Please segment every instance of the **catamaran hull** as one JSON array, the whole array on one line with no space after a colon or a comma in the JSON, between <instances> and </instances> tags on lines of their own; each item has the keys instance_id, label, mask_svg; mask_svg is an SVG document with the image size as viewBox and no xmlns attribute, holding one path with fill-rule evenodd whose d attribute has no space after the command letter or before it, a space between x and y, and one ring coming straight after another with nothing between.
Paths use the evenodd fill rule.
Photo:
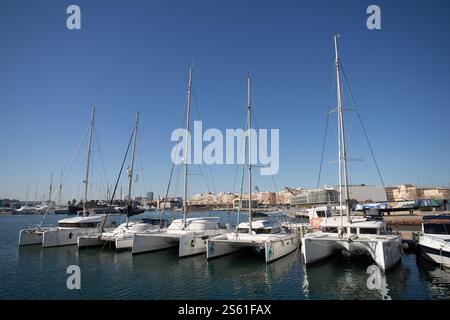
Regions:
<instances>
[{"instance_id":1,"label":"catamaran hull","mask_svg":"<svg viewBox=\"0 0 450 320\"><path fill-rule=\"evenodd\" d=\"M207 255L207 259L212 259L233 253L238 251L244 248L244 246L241 246L234 243L230 241L226 241L212 239L207 241L207 249L206 251Z\"/></svg>"},{"instance_id":2,"label":"catamaran hull","mask_svg":"<svg viewBox=\"0 0 450 320\"><path fill-rule=\"evenodd\" d=\"M101 240L99 236L94 235L90 236L86 236L85 235L78 237L77 242L77 244L79 249L84 248L101 246L105 244L105 241Z\"/></svg>"},{"instance_id":3,"label":"catamaran hull","mask_svg":"<svg viewBox=\"0 0 450 320\"><path fill-rule=\"evenodd\" d=\"M233 253L245 248L253 247L259 252L264 251L266 264L278 259L294 251L298 248L300 240L299 235L285 236L281 239L273 239L261 242L235 239L212 239L207 241L207 259L211 259Z\"/></svg>"},{"instance_id":4,"label":"catamaran hull","mask_svg":"<svg viewBox=\"0 0 450 320\"><path fill-rule=\"evenodd\" d=\"M369 254L377 265L383 270L387 270L397 264L401 259L402 254L401 241L400 237L392 237L391 239L385 240L350 240L346 239L340 240L335 240L315 238L302 238L302 251L305 263L308 264L316 262L324 259L335 253L343 250L351 255Z\"/></svg>"},{"instance_id":5,"label":"catamaran hull","mask_svg":"<svg viewBox=\"0 0 450 320\"><path fill-rule=\"evenodd\" d=\"M133 244L133 240L134 236L129 238L117 239L115 240L115 244L116 250L128 250L132 248Z\"/></svg>"},{"instance_id":6,"label":"catamaran hull","mask_svg":"<svg viewBox=\"0 0 450 320\"><path fill-rule=\"evenodd\" d=\"M284 256L289 254L294 251L299 247L300 243L300 236L294 236L286 239L275 240L269 241L265 243L265 258L267 263L274 261Z\"/></svg>"},{"instance_id":7,"label":"catamaran hull","mask_svg":"<svg viewBox=\"0 0 450 320\"><path fill-rule=\"evenodd\" d=\"M85 235L92 235L99 232L98 228L56 228L54 229L48 230L43 233L42 247L44 248L51 247L71 245L77 245L78 237Z\"/></svg>"},{"instance_id":8,"label":"catamaran hull","mask_svg":"<svg viewBox=\"0 0 450 320\"><path fill-rule=\"evenodd\" d=\"M450 246L444 241L432 237L426 236L419 236L419 247L421 251L421 255L427 260L432 262L443 266L450 269Z\"/></svg>"},{"instance_id":9,"label":"catamaran hull","mask_svg":"<svg viewBox=\"0 0 450 320\"><path fill-rule=\"evenodd\" d=\"M132 244L132 254L135 254L149 252L176 247L179 243L180 239L180 235L173 235L159 234L135 234Z\"/></svg>"},{"instance_id":10,"label":"catamaran hull","mask_svg":"<svg viewBox=\"0 0 450 320\"><path fill-rule=\"evenodd\" d=\"M109 243L114 244L116 250L126 250L132 248L133 242L133 237L119 238L105 239L99 236L95 235L93 236L82 236L78 237L77 244L79 248L95 247L102 246Z\"/></svg>"},{"instance_id":11,"label":"catamaran hull","mask_svg":"<svg viewBox=\"0 0 450 320\"><path fill-rule=\"evenodd\" d=\"M320 261L330 256L337 251L337 246L335 241L324 240L304 238L302 240L302 252L305 264L308 264Z\"/></svg>"},{"instance_id":12,"label":"catamaran hull","mask_svg":"<svg viewBox=\"0 0 450 320\"><path fill-rule=\"evenodd\" d=\"M35 245L42 244L42 236L43 232L36 229L24 229L20 231L19 236L19 246L31 245Z\"/></svg>"},{"instance_id":13,"label":"catamaran hull","mask_svg":"<svg viewBox=\"0 0 450 320\"><path fill-rule=\"evenodd\" d=\"M194 233L189 233L185 234L180 237L179 248L179 258L205 253L207 249L207 240L220 234L225 232L223 232L217 232L204 234L202 233L198 234Z\"/></svg>"}]
</instances>

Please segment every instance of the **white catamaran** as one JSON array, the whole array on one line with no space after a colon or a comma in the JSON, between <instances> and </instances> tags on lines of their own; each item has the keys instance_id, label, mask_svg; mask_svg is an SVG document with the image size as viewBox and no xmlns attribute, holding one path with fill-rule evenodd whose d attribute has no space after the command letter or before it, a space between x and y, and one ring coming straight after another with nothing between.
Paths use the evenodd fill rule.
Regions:
<instances>
[{"instance_id":1,"label":"white catamaran","mask_svg":"<svg viewBox=\"0 0 450 320\"><path fill-rule=\"evenodd\" d=\"M228 233L211 238L207 242L207 258L211 259L238 251L244 248L254 248L259 252L263 251L265 254L265 261L268 263L284 256L292 252L298 248L300 239L300 235L295 232L290 232L288 228L282 227L279 222L273 221L267 219L252 221L252 201L251 146L251 117L252 113L251 94L251 78L248 76L248 95L247 118L248 139L247 160L249 190L248 217L248 222L239 223L236 230ZM242 202L242 191L241 193L241 204Z\"/></svg>"},{"instance_id":2,"label":"white catamaran","mask_svg":"<svg viewBox=\"0 0 450 320\"><path fill-rule=\"evenodd\" d=\"M187 218L188 202L187 204L188 188L188 161L184 160L184 186L183 209L183 219L174 219L168 228L159 228L155 231L151 230L141 233L136 233L133 238L132 253L136 254L164 249L179 246L179 257L184 257L204 253L206 249L206 242L208 238L227 232L223 225L218 217L207 217ZM187 100L186 121L185 153L187 158L189 154L188 148L190 147L188 135L190 132L190 114L192 90L192 68L190 68Z\"/></svg>"},{"instance_id":3,"label":"white catamaran","mask_svg":"<svg viewBox=\"0 0 450 320\"><path fill-rule=\"evenodd\" d=\"M339 58L338 35L334 35L334 39L336 60L337 94L338 102L338 151L339 182L340 200L340 216L331 217L322 222L319 231L306 234L302 240L302 251L305 263L308 264L325 258L336 252L346 252L352 254L363 254L370 255L375 262L381 269L385 270L393 266L401 260L402 252L402 244L400 236L395 234L387 234L384 220L361 217L352 217L350 213L349 188L348 187L347 166L346 145L343 112L341 93L340 72L341 67ZM343 215L344 207L344 193L345 195L345 206L346 216Z\"/></svg>"},{"instance_id":4,"label":"white catamaran","mask_svg":"<svg viewBox=\"0 0 450 320\"><path fill-rule=\"evenodd\" d=\"M69 245L76 245L78 237L82 235L93 234L99 232L102 225L108 229L116 225L117 215L96 214L87 210L86 207L88 196L88 191L89 175L91 156L92 138L94 122L95 107L92 107L91 116L89 124L89 134L88 151L86 173L84 181L84 194L83 211L75 217L59 220L57 227L42 227L48 212L47 211L38 227L21 230L19 236L19 245L42 244L42 248Z\"/></svg>"}]
</instances>

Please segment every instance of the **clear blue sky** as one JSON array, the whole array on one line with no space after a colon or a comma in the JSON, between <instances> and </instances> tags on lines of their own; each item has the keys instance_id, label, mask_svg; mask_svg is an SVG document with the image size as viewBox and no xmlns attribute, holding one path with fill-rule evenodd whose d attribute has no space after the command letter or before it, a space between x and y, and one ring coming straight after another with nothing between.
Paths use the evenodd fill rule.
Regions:
<instances>
[{"instance_id":1,"label":"clear blue sky","mask_svg":"<svg viewBox=\"0 0 450 320\"><path fill-rule=\"evenodd\" d=\"M138 194L150 190L163 195L170 167L171 133L178 126L186 91L188 67L194 62L194 91L196 104L193 117L200 117L207 128L238 128L244 126L246 101L246 73L253 76L254 109L261 128L280 128L280 171L275 177L277 187L314 187L317 179L327 108L334 75L332 34L340 32L342 60L386 184L412 183L450 185L450 107L450 34L450 1L257 1L253 0L131 1L24 1L0 0L0 148L0 195L24 199L28 184L32 200L37 180L41 199L53 171L57 181L60 172L68 163L87 125L90 105L97 106L96 122L101 151L110 184L117 175L137 110L142 114L140 163L136 166L144 175L138 182ZM349 156L366 160L350 164L351 183L381 184L354 115L348 114ZM336 158L335 119L333 115L327 140L322 184L333 185L337 183ZM64 197L79 197L87 149L84 145L66 181ZM211 167L215 188L209 177L210 190L232 192L236 168L232 166ZM66 28L66 9L71 3L81 6L82 30L70 31ZM366 9L371 3L381 6L382 29L373 31L366 29ZM102 172L98 153L94 152L93 187ZM254 177L260 189L275 189L270 178ZM198 182L193 182L192 193L207 189Z\"/></svg>"}]
</instances>

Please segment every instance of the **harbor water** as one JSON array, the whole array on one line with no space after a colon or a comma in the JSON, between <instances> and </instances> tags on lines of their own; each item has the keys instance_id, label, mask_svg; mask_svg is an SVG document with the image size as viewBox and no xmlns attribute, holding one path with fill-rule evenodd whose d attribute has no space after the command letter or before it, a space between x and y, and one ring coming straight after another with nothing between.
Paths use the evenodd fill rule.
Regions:
<instances>
[{"instance_id":1,"label":"harbor water","mask_svg":"<svg viewBox=\"0 0 450 320\"><path fill-rule=\"evenodd\" d=\"M0 299L276 299L442 299L450 299L450 272L425 261L414 253L405 253L402 262L379 277L379 285L374 288L369 285L371 274L367 269L374 263L368 258L351 258L340 255L307 267L303 264L300 250L270 264L266 265L263 256L251 251L244 251L209 261L202 255L182 259L178 258L178 248L133 256L130 252L116 252L108 249L94 248L79 251L76 245L43 249L39 246L18 247L17 242L20 229L38 224L43 216L37 215L2 215L0 219ZM81 290L68 290L66 283L69 276L66 271L69 265L78 265L81 271ZM236 214L212 212L207 215L222 216L232 224L236 223ZM62 215L52 215L48 217L49 224L66 217ZM155 216L159 213L148 213ZM206 215L202 213L193 216Z\"/></svg>"}]
</instances>

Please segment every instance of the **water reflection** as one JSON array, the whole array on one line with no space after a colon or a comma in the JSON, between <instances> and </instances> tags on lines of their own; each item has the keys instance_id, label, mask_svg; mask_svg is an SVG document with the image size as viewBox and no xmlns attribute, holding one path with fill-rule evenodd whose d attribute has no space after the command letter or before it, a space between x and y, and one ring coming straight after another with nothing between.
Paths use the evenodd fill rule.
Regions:
<instances>
[{"instance_id":1,"label":"water reflection","mask_svg":"<svg viewBox=\"0 0 450 320\"><path fill-rule=\"evenodd\" d=\"M367 273L368 269L367 267L371 265L371 260L365 257L353 258L338 255L334 255L328 259L310 266L304 267L305 276L304 287L303 291L307 292L309 298L316 299L375 299L390 298L388 295L389 290L388 281L385 274L381 272L376 279L376 285L369 289L368 284L369 277L374 275Z\"/></svg>"},{"instance_id":2,"label":"water reflection","mask_svg":"<svg viewBox=\"0 0 450 320\"><path fill-rule=\"evenodd\" d=\"M449 299L450 285L450 269L442 268L438 265L430 262L421 257L418 257L417 262L418 268L420 271L420 273L426 281L427 287L430 292L435 298L442 299Z\"/></svg>"}]
</instances>

